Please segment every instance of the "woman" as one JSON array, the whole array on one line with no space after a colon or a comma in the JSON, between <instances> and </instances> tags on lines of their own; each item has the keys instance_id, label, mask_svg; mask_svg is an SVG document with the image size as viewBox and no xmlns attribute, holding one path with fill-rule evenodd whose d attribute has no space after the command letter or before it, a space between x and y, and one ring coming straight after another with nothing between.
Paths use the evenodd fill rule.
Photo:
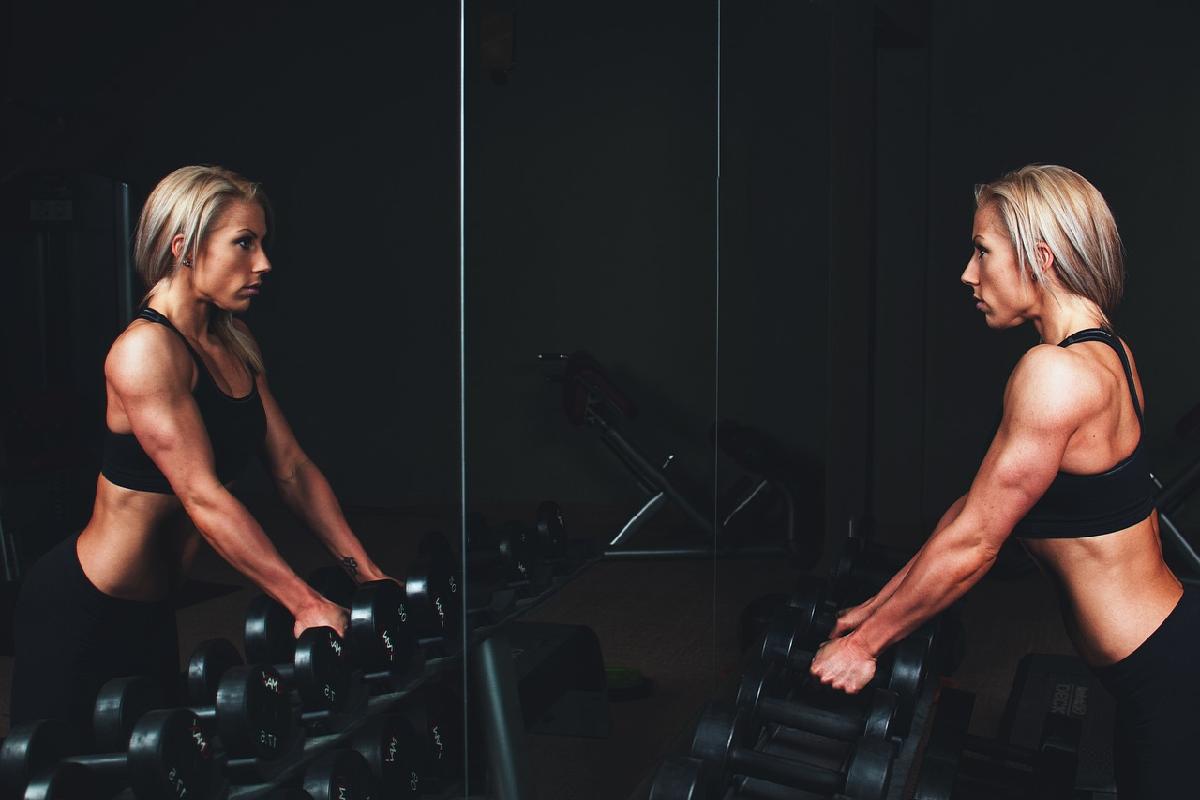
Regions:
<instances>
[{"instance_id":1,"label":"woman","mask_svg":"<svg viewBox=\"0 0 1200 800\"><path fill-rule=\"evenodd\" d=\"M143 310L113 344L105 363L107 434L92 516L81 534L54 548L30 570L15 611L15 656L10 723L50 717L87 722L98 688L113 676L151 673L173 687L178 675L178 649L171 593L182 582L202 536L222 557L294 615L296 634L312 626L329 626L344 634L348 619L346 610L322 598L289 568L257 522L227 488L255 451L261 451L283 497L358 581L384 577L350 529L324 476L302 451L268 387L259 350L246 325L232 315L247 311L272 267L262 247L268 232L268 203L259 186L221 167L182 167L161 180L145 203L134 240L135 265L149 289Z\"/></svg>"},{"instance_id":2,"label":"woman","mask_svg":"<svg viewBox=\"0 0 1200 800\"><path fill-rule=\"evenodd\" d=\"M1113 217L1100 193L1079 174L1058 166L1028 166L977 188L972 255L962 276L989 328L1004 329L1031 322L1043 342L1029 350L1015 366L1005 391L1003 420L966 496L953 503L917 555L872 598L842 613L829 642L821 648L810 668L824 683L857 693L875 674L875 656L957 599L987 572L1008 535L1017 536L1057 585L1068 632L1079 652L1117 700L1116 775L1121 797L1179 797L1194 791L1190 759L1200 748L1200 683L1196 676L1200 604L1163 562L1148 466L1143 447L1143 397L1130 351L1111 329L1109 318L1121 296L1123 277L1122 249Z\"/></svg>"}]
</instances>

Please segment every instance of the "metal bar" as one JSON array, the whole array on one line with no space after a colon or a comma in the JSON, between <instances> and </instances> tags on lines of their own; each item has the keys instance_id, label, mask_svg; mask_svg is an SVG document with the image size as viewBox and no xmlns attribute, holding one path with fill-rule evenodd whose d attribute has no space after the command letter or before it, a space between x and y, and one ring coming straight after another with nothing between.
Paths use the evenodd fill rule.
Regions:
<instances>
[{"instance_id":1,"label":"metal bar","mask_svg":"<svg viewBox=\"0 0 1200 800\"><path fill-rule=\"evenodd\" d=\"M714 529L712 521L699 511L675 488L667 477L616 430L609 425L602 429L603 436L611 441L613 445L621 449L635 465L640 473L654 482L656 488L661 491L704 531L711 534Z\"/></svg>"},{"instance_id":2,"label":"metal bar","mask_svg":"<svg viewBox=\"0 0 1200 800\"><path fill-rule=\"evenodd\" d=\"M659 510L666 500L665 495L660 492L648 500L626 523L616 537L609 543L610 547L617 545L627 536L635 533Z\"/></svg>"},{"instance_id":3,"label":"metal bar","mask_svg":"<svg viewBox=\"0 0 1200 800\"><path fill-rule=\"evenodd\" d=\"M522 713L517 692L517 679L511 646L504 634L499 632L480 642L474 649L472 660L478 690L481 715L487 746L490 781L490 796L496 800L531 800L535 797L525 745Z\"/></svg>"},{"instance_id":4,"label":"metal bar","mask_svg":"<svg viewBox=\"0 0 1200 800\"><path fill-rule=\"evenodd\" d=\"M706 546L682 547L620 548L605 550L604 559L625 560L636 560L640 559L653 560L726 558L765 558L791 555L787 548L779 546L766 546L760 545L716 550Z\"/></svg>"},{"instance_id":5,"label":"metal bar","mask_svg":"<svg viewBox=\"0 0 1200 800\"><path fill-rule=\"evenodd\" d=\"M766 479L762 479L754 488L738 505L727 514L723 521L723 527L728 526L738 513L743 509L768 487L769 483Z\"/></svg>"}]
</instances>

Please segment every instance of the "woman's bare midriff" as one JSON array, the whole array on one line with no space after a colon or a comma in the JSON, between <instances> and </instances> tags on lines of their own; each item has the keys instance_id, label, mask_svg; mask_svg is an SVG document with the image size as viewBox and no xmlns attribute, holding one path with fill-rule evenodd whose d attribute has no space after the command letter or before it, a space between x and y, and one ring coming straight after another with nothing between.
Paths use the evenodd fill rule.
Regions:
<instances>
[{"instance_id":1,"label":"woman's bare midriff","mask_svg":"<svg viewBox=\"0 0 1200 800\"><path fill-rule=\"evenodd\" d=\"M95 504L91 518L78 539L77 551L84 574L100 591L114 597L143 601L160 601L182 583L199 542L199 534L175 496L131 490L114 484L101 475L98 479Z\"/></svg>"},{"instance_id":2,"label":"woman's bare midriff","mask_svg":"<svg viewBox=\"0 0 1200 800\"><path fill-rule=\"evenodd\" d=\"M1058 591L1067 630L1081 656L1093 667L1117 662L1131 654L1155 631L1174 608L1182 594L1182 585L1163 561L1156 514L1123 531L1095 537L1051 539L1022 539L1022 543L1050 577Z\"/></svg>"}]
</instances>

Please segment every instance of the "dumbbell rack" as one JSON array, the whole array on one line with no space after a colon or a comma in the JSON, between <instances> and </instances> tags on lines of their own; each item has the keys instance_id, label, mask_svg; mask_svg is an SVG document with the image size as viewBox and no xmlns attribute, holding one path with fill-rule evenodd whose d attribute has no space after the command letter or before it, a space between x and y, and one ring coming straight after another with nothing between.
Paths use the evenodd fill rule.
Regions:
<instances>
[{"instance_id":1,"label":"dumbbell rack","mask_svg":"<svg viewBox=\"0 0 1200 800\"><path fill-rule=\"evenodd\" d=\"M906 735L892 762L886 800L902 800L913 796L911 785L915 780L914 767L918 764L926 744L931 720L935 714L940 693L940 685L935 681L927 681L915 704L911 729L913 733L920 731L921 735ZM797 749L803 751L807 762L831 769L838 769L844 757L844 753L838 744L818 735L776 725L770 725L765 727L755 749L762 753L789 758L795 757ZM821 752L824 747L828 752L828 760L823 763Z\"/></svg>"},{"instance_id":2,"label":"dumbbell rack","mask_svg":"<svg viewBox=\"0 0 1200 800\"><path fill-rule=\"evenodd\" d=\"M272 780L254 784L243 784L232 786L227 796L227 800L255 800L284 785L292 783L312 761L326 753L344 746L360 728L367 724L372 717L388 713L399 708L430 680L451 668L460 658L456 656L427 660L421 673L412 677L408 684L399 690L370 697L357 719L336 732L306 737L301 751L281 764L275 765ZM429 796L441 800L462 796L462 782L451 783L439 794Z\"/></svg>"},{"instance_id":3,"label":"dumbbell rack","mask_svg":"<svg viewBox=\"0 0 1200 800\"><path fill-rule=\"evenodd\" d=\"M574 567L554 577L540 593L518 600L510 611L502 617L472 628L468 618L467 648L471 680L482 699L477 720L482 729L491 780L491 799L507 800L532 796L528 757L524 743L524 727L518 694L513 652L507 633L510 624L544 603L603 557L587 548L589 540L576 540L571 543L576 549ZM421 672L413 676L402 689L369 697L359 717L336 732L306 737L301 750L274 767L271 780L258 783L234 785L227 793L228 800L256 800L295 780L313 760L346 744L371 718L400 708L429 682L448 673L462 672L464 661L461 651L427 659ZM483 798L476 788L459 779L431 798ZM464 748L470 739L464 728Z\"/></svg>"}]
</instances>

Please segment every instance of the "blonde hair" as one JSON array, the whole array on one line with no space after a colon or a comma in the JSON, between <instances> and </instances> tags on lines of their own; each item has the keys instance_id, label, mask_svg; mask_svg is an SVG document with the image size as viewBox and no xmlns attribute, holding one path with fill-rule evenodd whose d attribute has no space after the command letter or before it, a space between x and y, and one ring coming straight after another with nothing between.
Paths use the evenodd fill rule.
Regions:
<instances>
[{"instance_id":1,"label":"blonde hair","mask_svg":"<svg viewBox=\"0 0 1200 800\"><path fill-rule=\"evenodd\" d=\"M143 306L152 298L164 278L172 278L181 265L172 251L171 243L175 236L184 235L182 258L193 258L205 241L212 225L232 202L239 200L258 203L263 210L270 229L270 205L260 185L220 166L186 166L175 170L159 181L144 204L135 234L133 246L135 266L148 290L142 301ZM242 359L257 373L263 373L263 359L252 338L234 326L232 312L215 308L212 324L214 334L234 355Z\"/></svg>"},{"instance_id":2,"label":"blonde hair","mask_svg":"<svg viewBox=\"0 0 1200 800\"><path fill-rule=\"evenodd\" d=\"M1029 165L1010 172L993 182L977 185L975 191L977 209L989 204L996 209L1005 224L1018 257L1023 280L1027 275L1048 288L1036 250L1037 243L1043 243L1051 250L1059 283L1067 290L1091 301L1098 307L1105 325L1111 327L1109 318L1122 298L1125 273L1123 248L1112 213L1100 192L1081 175L1065 167L1053 165Z\"/></svg>"}]
</instances>

